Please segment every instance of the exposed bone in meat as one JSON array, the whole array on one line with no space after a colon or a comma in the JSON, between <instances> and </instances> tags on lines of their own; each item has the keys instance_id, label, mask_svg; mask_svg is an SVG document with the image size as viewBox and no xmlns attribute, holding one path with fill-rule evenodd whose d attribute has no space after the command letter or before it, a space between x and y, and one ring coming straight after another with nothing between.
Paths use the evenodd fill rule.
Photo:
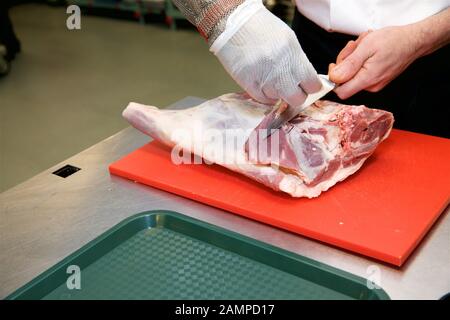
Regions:
<instances>
[{"instance_id":1,"label":"exposed bone in meat","mask_svg":"<svg viewBox=\"0 0 450 320\"><path fill-rule=\"evenodd\" d=\"M262 142L253 138L258 129L265 128L268 122L277 113L273 108L254 101L245 94L228 94L205 102L196 107L183 110L164 110L131 102L122 114L137 129L170 146L175 146L199 155L209 162L218 164L245 175L273 189L285 192L295 197L315 197L335 184L357 171L374 150L378 144L388 136L393 124L393 117L391 113L362 106L350 106L327 101L319 101L305 109L300 115L281 127L279 131L268 138L267 154L258 152ZM229 141L224 137L232 131L237 135L231 148L223 141ZM271 145L277 144L277 148L271 149ZM277 151L277 157L273 155L273 150Z\"/></svg>"}]
</instances>

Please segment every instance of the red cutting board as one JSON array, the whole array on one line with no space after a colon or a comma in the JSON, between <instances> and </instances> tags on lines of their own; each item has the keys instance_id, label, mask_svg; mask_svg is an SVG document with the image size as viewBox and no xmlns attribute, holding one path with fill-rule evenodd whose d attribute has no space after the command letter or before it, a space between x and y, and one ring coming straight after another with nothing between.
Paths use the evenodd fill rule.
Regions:
<instances>
[{"instance_id":1,"label":"red cutting board","mask_svg":"<svg viewBox=\"0 0 450 320\"><path fill-rule=\"evenodd\" d=\"M399 266L402 265L450 201L450 139L440 138L397 130L393 130L389 138L381 144L359 171L314 199L300 198L293 198L280 192L276 192L241 175L216 165L176 165L171 162L169 149L157 142L147 144L114 163L109 168L111 173L253 219L377 259Z\"/></svg>"}]
</instances>

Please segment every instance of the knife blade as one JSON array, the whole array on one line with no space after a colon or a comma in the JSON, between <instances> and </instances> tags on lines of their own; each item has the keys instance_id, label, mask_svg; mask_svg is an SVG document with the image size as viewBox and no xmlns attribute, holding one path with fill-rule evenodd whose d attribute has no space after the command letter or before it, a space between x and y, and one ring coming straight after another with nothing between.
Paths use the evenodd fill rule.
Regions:
<instances>
[{"instance_id":1,"label":"knife blade","mask_svg":"<svg viewBox=\"0 0 450 320\"><path fill-rule=\"evenodd\" d=\"M273 131L281 127L285 123L289 121L298 115L301 111L321 98L334 89L336 86L335 82L330 81L327 75L318 75L320 80L322 83L322 88L317 92L308 95L304 103L298 106L289 106L277 116L273 120L267 127L267 133L265 138L271 135ZM276 105L281 104L282 100L279 100Z\"/></svg>"}]
</instances>

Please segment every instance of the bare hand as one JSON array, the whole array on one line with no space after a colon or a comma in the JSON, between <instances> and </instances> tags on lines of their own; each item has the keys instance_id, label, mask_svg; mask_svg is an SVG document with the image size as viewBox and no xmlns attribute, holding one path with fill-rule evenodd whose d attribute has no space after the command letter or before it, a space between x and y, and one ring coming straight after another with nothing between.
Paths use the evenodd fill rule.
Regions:
<instances>
[{"instance_id":1,"label":"bare hand","mask_svg":"<svg viewBox=\"0 0 450 320\"><path fill-rule=\"evenodd\" d=\"M362 90L373 92L378 92L405 70L418 56L413 32L406 26L401 27L389 27L374 31L369 31L361 34L357 40L348 42L337 58L336 64L331 64L329 70L329 76L332 81L341 85L334 90L341 99L345 99L353 95Z\"/></svg>"}]
</instances>

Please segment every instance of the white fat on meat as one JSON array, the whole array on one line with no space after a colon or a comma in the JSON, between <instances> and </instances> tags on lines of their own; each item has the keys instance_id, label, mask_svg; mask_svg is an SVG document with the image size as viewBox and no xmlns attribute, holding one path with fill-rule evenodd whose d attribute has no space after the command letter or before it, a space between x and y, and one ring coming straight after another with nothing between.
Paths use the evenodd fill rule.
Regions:
<instances>
[{"instance_id":1,"label":"white fat on meat","mask_svg":"<svg viewBox=\"0 0 450 320\"><path fill-rule=\"evenodd\" d=\"M285 192L294 197L316 197L358 170L380 142L388 136L393 124L392 113L363 106L349 106L328 101L319 101L308 107L298 116L280 128L279 133L271 135L265 142L269 151L271 139L279 139L277 158L271 153L261 155L249 153L249 147L252 143L251 135L265 129L270 121L276 114L275 108L254 101L247 94L226 94L191 108L180 110L166 110L131 102L122 114L134 127L157 140L177 150L174 154L178 155L180 150L198 155L208 164L215 163L253 179L275 190Z\"/></svg>"}]
</instances>

